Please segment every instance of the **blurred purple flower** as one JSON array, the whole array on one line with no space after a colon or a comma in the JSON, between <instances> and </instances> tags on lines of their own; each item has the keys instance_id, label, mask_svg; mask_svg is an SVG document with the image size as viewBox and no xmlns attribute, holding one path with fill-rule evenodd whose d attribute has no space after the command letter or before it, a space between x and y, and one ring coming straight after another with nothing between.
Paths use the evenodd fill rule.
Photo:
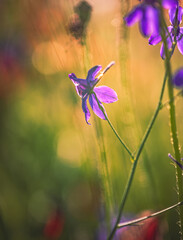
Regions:
<instances>
[{"instance_id":1,"label":"blurred purple flower","mask_svg":"<svg viewBox=\"0 0 183 240\"><path fill-rule=\"evenodd\" d=\"M142 0L144 1L139 1L143 3L141 3L133 8L132 10L124 19L127 25L127 26L131 26L137 22L139 22L139 25L141 33L146 37L147 37L153 34L154 35L160 34L160 14L158 6L158 1L156 0ZM178 3L177 0L162 0L162 6L169 9L170 8L176 7Z\"/></svg>"},{"instance_id":2,"label":"blurred purple flower","mask_svg":"<svg viewBox=\"0 0 183 240\"><path fill-rule=\"evenodd\" d=\"M173 54L174 48L173 49L174 40L176 40L178 48L181 54L183 54L183 27L179 27L179 26L182 21L183 9L179 6L169 10L169 15L171 24L172 25L168 27L168 32L166 33L168 49L171 50L171 55ZM162 38L160 34L155 35L153 34L149 39L149 44L151 45L155 45L162 41ZM163 60L164 58L165 60L165 52L164 45L163 43L160 50L160 54Z\"/></svg>"},{"instance_id":3,"label":"blurred purple flower","mask_svg":"<svg viewBox=\"0 0 183 240\"><path fill-rule=\"evenodd\" d=\"M168 157L174 162L183 170L183 165L175 159L173 157L169 152ZM183 160L182 158L181 160Z\"/></svg>"},{"instance_id":4,"label":"blurred purple flower","mask_svg":"<svg viewBox=\"0 0 183 240\"><path fill-rule=\"evenodd\" d=\"M183 88L183 68L181 68L173 75L172 82L174 86L175 84L175 87L179 88Z\"/></svg>"},{"instance_id":5,"label":"blurred purple flower","mask_svg":"<svg viewBox=\"0 0 183 240\"><path fill-rule=\"evenodd\" d=\"M116 92L112 89L106 86L103 86L95 87L103 75L114 63L115 62L111 62L103 72L97 77L96 76L100 71L103 67L99 65L95 66L89 70L86 79L82 79L75 77L77 76L73 73L69 74L69 78L71 79L75 86L78 94L82 99L82 109L85 114L85 118L86 122L90 125L88 121L90 117L90 112L87 105L87 102L88 98L92 109L97 116L102 119L106 120L106 118L103 112L104 111L106 115L107 115L103 106L101 102L106 103L111 103L117 101L118 99ZM103 111L101 109L102 107ZM97 95L97 100L96 98Z\"/></svg>"}]
</instances>

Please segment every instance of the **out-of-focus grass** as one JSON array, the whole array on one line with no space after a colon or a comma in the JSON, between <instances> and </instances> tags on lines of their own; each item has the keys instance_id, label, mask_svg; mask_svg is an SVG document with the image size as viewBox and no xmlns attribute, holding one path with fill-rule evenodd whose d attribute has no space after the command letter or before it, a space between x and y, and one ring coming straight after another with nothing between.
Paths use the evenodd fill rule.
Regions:
<instances>
[{"instance_id":1,"label":"out-of-focus grass","mask_svg":"<svg viewBox=\"0 0 183 240\"><path fill-rule=\"evenodd\" d=\"M78 77L85 78L84 47L69 35L66 29L72 15L73 1L63 1L59 3L49 0L46 5L41 1L34 3L30 0L21 6L25 9L23 16L13 15L14 24L4 17L6 25L1 35L1 41L9 42L8 49L17 38L14 32L9 39L8 30L17 28L26 41L24 52L26 56L23 60L25 65L18 61L19 67L22 71L15 71L11 76L11 66L3 65L7 69L6 74L1 74L1 79L7 79L11 87L1 96L0 115L0 152L1 156L0 167L0 237L6 239L45 239L44 230L51 214L58 209L63 223L60 239L97 239L97 229L101 222L103 209L105 205L105 184L102 180L102 173L100 147L100 138L97 142L94 117L92 112L91 121L92 125L88 126L85 122L80 100L76 93L73 85L68 77L68 73L74 72ZM130 31L125 43L126 47L121 49L121 54L125 56L123 73L126 77L120 74L121 63L119 56L119 52L122 42L119 35L121 18L120 10L120 1L102 11L104 2L91 1L93 8L93 14L87 30L88 62L88 68L100 63L104 68L112 59L117 63L106 74L101 81L101 85L106 85L112 88L118 93L119 101L113 104L104 105L109 117L125 141L134 152L136 150L157 104L164 72L164 65L159 56L159 46L153 47L148 45L146 40L139 34L138 27L134 26ZM172 152L170 141L168 112L165 107L160 113L147 142L138 167L125 209L125 213L135 214L147 209L154 211L169 206L177 201L175 186L175 177L174 168L167 156L168 152ZM116 214L128 176L131 164L129 157L113 134L106 121L100 120L103 131L103 138L106 152L111 188L110 192L112 208ZM177 215L176 210L166 214L168 221L168 226L166 239L176 239L176 227ZM182 97L176 101L178 127L180 138L180 143L182 143ZM14 13L20 9L20 5L15 5L9 1L3 16L11 9ZM176 51L173 61L173 70L180 66L181 57Z\"/></svg>"}]
</instances>

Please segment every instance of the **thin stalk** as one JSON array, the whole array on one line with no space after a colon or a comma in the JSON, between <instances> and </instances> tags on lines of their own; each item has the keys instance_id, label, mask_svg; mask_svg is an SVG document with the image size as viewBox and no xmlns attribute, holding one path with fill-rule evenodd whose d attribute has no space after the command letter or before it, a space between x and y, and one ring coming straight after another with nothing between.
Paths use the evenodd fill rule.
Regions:
<instances>
[{"instance_id":1,"label":"thin stalk","mask_svg":"<svg viewBox=\"0 0 183 240\"><path fill-rule=\"evenodd\" d=\"M126 143L125 144L123 140L122 140L117 132L110 121L109 118L105 115L107 121L112 130L120 142L123 146L130 156L133 161L134 157L132 153L127 146Z\"/></svg>"},{"instance_id":2,"label":"thin stalk","mask_svg":"<svg viewBox=\"0 0 183 240\"><path fill-rule=\"evenodd\" d=\"M181 156L179 143L177 131L176 118L175 108L174 99L174 91L172 83L172 75L170 59L170 54L168 49L167 42L165 37L165 33L162 33L162 37L165 48L165 67L168 77L168 81L167 83L168 87L169 107L170 127L171 136L171 140L174 150L175 154L175 158L177 162L181 164ZM178 201L180 201L183 197L183 182L182 169L176 166L176 183L177 187ZM179 207L179 215L180 223L179 221L180 233L180 237L182 240L183 228L183 209ZM161 6L161 14L163 20L164 18L163 11ZM174 41L176 41L176 37L174 39ZM175 36L176 36L176 33L175 32Z\"/></svg>"},{"instance_id":3,"label":"thin stalk","mask_svg":"<svg viewBox=\"0 0 183 240\"><path fill-rule=\"evenodd\" d=\"M117 229L118 224L120 221L125 204L131 187L135 172L138 162L140 155L143 149L145 143L148 137L156 119L161 108L162 100L165 88L166 78L167 78L167 74L166 72L164 78L160 95L157 107L151 120L148 126L144 136L142 140L139 148L134 159L134 160L130 173L123 195L119 210L117 219L115 224L112 230L110 236L109 234L108 240L112 240Z\"/></svg>"},{"instance_id":4,"label":"thin stalk","mask_svg":"<svg viewBox=\"0 0 183 240\"><path fill-rule=\"evenodd\" d=\"M94 94L95 97L97 102L100 109L103 113L105 117L105 118L107 121L112 130L120 142L128 153L133 160L134 158L134 157L132 153L128 147L125 143L121 138L113 126L106 114L103 108L103 106L102 108L97 97L94 91L92 91L91 94Z\"/></svg>"},{"instance_id":5,"label":"thin stalk","mask_svg":"<svg viewBox=\"0 0 183 240\"><path fill-rule=\"evenodd\" d=\"M179 146L179 142L178 138L176 121L175 106L174 101L173 88L171 80L172 79L171 72L171 70L168 77L168 88L169 104L169 108L170 124L171 138L171 142L172 142L175 154L175 159L179 162L177 163L181 163L181 155ZM177 188L178 200L182 199L183 197L183 186L182 169L176 166L176 172ZM180 218L180 225L181 231L180 233L182 238L183 230L183 210L181 207L179 212ZM167 63L166 66L170 67L169 63L168 65Z\"/></svg>"},{"instance_id":6,"label":"thin stalk","mask_svg":"<svg viewBox=\"0 0 183 240\"><path fill-rule=\"evenodd\" d=\"M138 223L148 219L159 215L164 213L177 207L183 205L183 200L182 202L178 202L178 203L173 205L169 207L159 211L151 214L147 216L142 217L137 219L122 223L118 224L118 228L121 228L133 225L136 225Z\"/></svg>"}]
</instances>

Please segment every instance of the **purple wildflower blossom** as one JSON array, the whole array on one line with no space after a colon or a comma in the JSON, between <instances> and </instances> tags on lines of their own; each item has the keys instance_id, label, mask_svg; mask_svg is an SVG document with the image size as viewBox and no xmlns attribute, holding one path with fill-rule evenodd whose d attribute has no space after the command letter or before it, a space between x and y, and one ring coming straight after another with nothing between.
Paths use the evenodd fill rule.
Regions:
<instances>
[{"instance_id":1,"label":"purple wildflower blossom","mask_svg":"<svg viewBox=\"0 0 183 240\"><path fill-rule=\"evenodd\" d=\"M175 159L173 157L169 152L168 157L174 162L183 170L183 165ZM181 160L183 160L182 157Z\"/></svg>"},{"instance_id":2,"label":"purple wildflower blossom","mask_svg":"<svg viewBox=\"0 0 183 240\"><path fill-rule=\"evenodd\" d=\"M132 10L124 19L127 25L127 26L131 26L135 24L137 22L139 22L139 25L141 33L146 37L147 37L153 34L154 35L158 35L160 32L160 15L159 11L158 4L159 1L155 0L143 0L142 3L134 7ZM177 0L162 0L162 3L163 7L170 9L171 8L176 7L178 3Z\"/></svg>"},{"instance_id":3,"label":"purple wildflower blossom","mask_svg":"<svg viewBox=\"0 0 183 240\"><path fill-rule=\"evenodd\" d=\"M179 88L183 88L183 68L180 68L174 75L172 79L173 86L174 84L175 86L175 87Z\"/></svg>"},{"instance_id":4,"label":"purple wildflower blossom","mask_svg":"<svg viewBox=\"0 0 183 240\"><path fill-rule=\"evenodd\" d=\"M171 50L171 55L173 54L174 46L174 40L176 40L178 48L178 49L182 55L183 53L183 27L181 27L179 26L182 21L183 9L179 6L169 10L169 15L171 24L172 25L168 27L167 38L167 45L169 50ZM149 39L149 44L151 45L155 45L162 41L162 38L160 34L155 35L153 34ZM164 45L163 42L160 50L160 54L163 60L164 58L165 60L165 52Z\"/></svg>"},{"instance_id":5,"label":"purple wildflower blossom","mask_svg":"<svg viewBox=\"0 0 183 240\"><path fill-rule=\"evenodd\" d=\"M95 66L89 70L86 79L82 79L75 77L77 76L73 73L69 74L69 78L71 79L75 86L78 94L82 99L82 109L85 114L85 118L86 122L90 125L88 121L91 115L87 105L87 101L89 98L89 102L92 109L97 116L102 119L106 120L106 119L105 115L107 115L103 106L102 103L111 103L117 101L118 99L116 92L112 89L106 86L103 86L95 87L103 75L114 63L115 62L111 62L101 73L98 77L96 77L103 67L99 65ZM101 109L102 107L103 111ZM97 95L97 100L96 98Z\"/></svg>"}]
</instances>

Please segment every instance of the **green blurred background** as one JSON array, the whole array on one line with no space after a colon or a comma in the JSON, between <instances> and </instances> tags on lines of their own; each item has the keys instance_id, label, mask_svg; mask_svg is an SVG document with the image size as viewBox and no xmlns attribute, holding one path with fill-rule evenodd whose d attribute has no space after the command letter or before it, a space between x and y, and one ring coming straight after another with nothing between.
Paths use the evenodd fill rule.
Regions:
<instances>
[{"instance_id":1,"label":"green blurred background","mask_svg":"<svg viewBox=\"0 0 183 240\"><path fill-rule=\"evenodd\" d=\"M93 66L99 64L105 67L112 59L117 63L108 71L101 81L101 85L106 85L112 88L117 92L119 100L115 103L105 106L108 116L124 140L134 152L139 145L140 141L157 105L164 73L164 64L159 55L159 46L153 47L148 45L148 41L141 36L137 25L129 29L125 27L122 19L136 1L114 0L91 0L87 1L92 6L91 17L86 30L86 44L81 44L80 40L74 38L69 26L77 26L78 16L73 9L80 1L68 0L3 0L0 4L1 28L0 37L0 172L0 239L24 240L63 239L82 240L101 239L98 234L102 222L117 215L118 208L131 166L131 161L109 127L106 121L98 119L92 114L90 121L92 125L88 126L85 122L81 106L81 100L77 95L74 87L67 74L74 72L79 78L85 78L88 70ZM159 115L143 151L130 193L125 208L125 214L135 215L145 210L157 211L177 202L175 182L175 169L167 156L169 152L174 155L170 141L168 108L163 108ZM176 209L162 216L164 239L177 239L177 214ZM176 105L178 129L181 147L183 142L182 107L183 102L182 98L177 98ZM176 51L172 59L173 71L182 65L182 56ZM166 103L167 97L165 92L164 100Z\"/></svg>"}]
</instances>

